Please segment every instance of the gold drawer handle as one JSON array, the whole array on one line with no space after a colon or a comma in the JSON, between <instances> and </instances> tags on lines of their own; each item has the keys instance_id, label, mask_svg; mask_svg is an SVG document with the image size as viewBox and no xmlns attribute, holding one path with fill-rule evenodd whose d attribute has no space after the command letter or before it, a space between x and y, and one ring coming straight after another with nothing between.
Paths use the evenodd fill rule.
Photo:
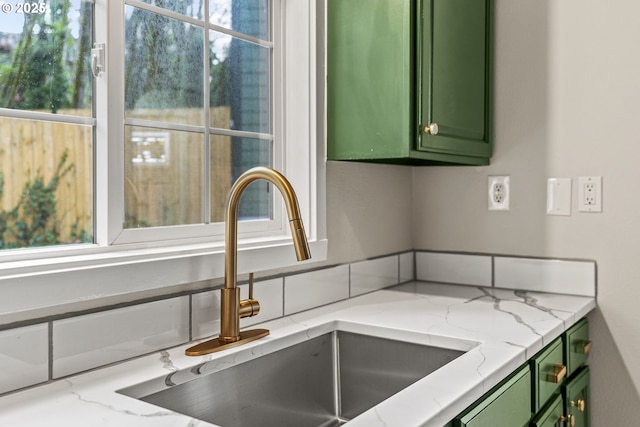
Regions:
<instances>
[{"instance_id":1,"label":"gold drawer handle","mask_svg":"<svg viewBox=\"0 0 640 427\"><path fill-rule=\"evenodd\" d=\"M572 401L570 402L571 406L573 406L577 408L580 412L584 412L585 410L585 406L586 404L584 399L578 399L577 402Z\"/></svg>"},{"instance_id":2,"label":"gold drawer handle","mask_svg":"<svg viewBox=\"0 0 640 427\"><path fill-rule=\"evenodd\" d=\"M589 354L591 347L591 341L585 341L581 348L579 348L579 352L585 354Z\"/></svg>"},{"instance_id":3,"label":"gold drawer handle","mask_svg":"<svg viewBox=\"0 0 640 427\"><path fill-rule=\"evenodd\" d=\"M563 365L554 365L553 370L553 371L547 374L547 381L558 384L562 381L562 380L566 375L567 371L567 367Z\"/></svg>"},{"instance_id":4,"label":"gold drawer handle","mask_svg":"<svg viewBox=\"0 0 640 427\"><path fill-rule=\"evenodd\" d=\"M576 426L575 425L575 416L571 415L566 416L568 417L561 416L559 419L560 421L565 422L566 422L567 426L572 427Z\"/></svg>"}]
</instances>

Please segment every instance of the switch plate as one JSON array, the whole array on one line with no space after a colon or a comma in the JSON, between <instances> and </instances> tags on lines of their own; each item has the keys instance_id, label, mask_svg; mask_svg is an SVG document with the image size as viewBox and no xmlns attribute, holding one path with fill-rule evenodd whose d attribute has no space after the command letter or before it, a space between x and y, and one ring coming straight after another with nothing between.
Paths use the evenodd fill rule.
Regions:
<instances>
[{"instance_id":1,"label":"switch plate","mask_svg":"<svg viewBox=\"0 0 640 427\"><path fill-rule=\"evenodd\" d=\"M509 176L488 176L488 210L499 210L506 211L510 209L510 180Z\"/></svg>"},{"instance_id":2,"label":"switch plate","mask_svg":"<svg viewBox=\"0 0 640 427\"><path fill-rule=\"evenodd\" d=\"M597 176L593 177L578 177L578 212L592 212L597 213L602 212L602 176Z\"/></svg>"},{"instance_id":3,"label":"switch plate","mask_svg":"<svg viewBox=\"0 0 640 427\"><path fill-rule=\"evenodd\" d=\"M571 216L571 187L572 183L570 178L549 178L547 184L547 208L546 213L549 215L556 215Z\"/></svg>"}]
</instances>

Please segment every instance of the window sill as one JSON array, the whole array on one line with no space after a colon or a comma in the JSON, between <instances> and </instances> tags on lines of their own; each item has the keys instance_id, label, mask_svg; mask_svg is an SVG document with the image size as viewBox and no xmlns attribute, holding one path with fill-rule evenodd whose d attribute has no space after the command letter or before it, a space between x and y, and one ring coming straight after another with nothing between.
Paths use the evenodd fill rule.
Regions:
<instances>
[{"instance_id":1,"label":"window sill","mask_svg":"<svg viewBox=\"0 0 640 427\"><path fill-rule=\"evenodd\" d=\"M148 249L80 255L38 262L8 262L0 265L0 291L4 297L0 299L0 325L13 324L107 306L194 289L199 282L219 279L220 285L224 276L224 247L219 245L191 245L170 249ZM297 262L290 238L257 242L240 242L238 254L238 274L275 269L325 260L327 256L327 240L309 241L312 259L303 263Z\"/></svg>"}]
</instances>

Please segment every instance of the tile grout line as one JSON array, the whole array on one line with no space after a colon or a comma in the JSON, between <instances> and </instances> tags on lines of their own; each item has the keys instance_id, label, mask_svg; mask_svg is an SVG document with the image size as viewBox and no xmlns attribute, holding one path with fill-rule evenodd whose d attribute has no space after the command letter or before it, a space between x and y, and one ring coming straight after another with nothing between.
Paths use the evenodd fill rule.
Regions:
<instances>
[{"instance_id":1,"label":"tile grout line","mask_svg":"<svg viewBox=\"0 0 640 427\"><path fill-rule=\"evenodd\" d=\"M491 257L491 287L495 288L495 257L493 254Z\"/></svg>"},{"instance_id":2,"label":"tile grout line","mask_svg":"<svg viewBox=\"0 0 640 427\"><path fill-rule=\"evenodd\" d=\"M54 351L53 336L53 321L49 321L48 324L48 381L53 381L53 360L54 356L53 349Z\"/></svg>"}]
</instances>

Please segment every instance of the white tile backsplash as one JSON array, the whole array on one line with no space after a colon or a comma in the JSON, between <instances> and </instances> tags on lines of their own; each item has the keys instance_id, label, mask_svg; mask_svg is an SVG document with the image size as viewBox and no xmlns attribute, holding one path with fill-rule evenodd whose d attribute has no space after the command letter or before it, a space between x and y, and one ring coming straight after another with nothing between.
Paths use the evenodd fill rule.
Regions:
<instances>
[{"instance_id":1,"label":"white tile backsplash","mask_svg":"<svg viewBox=\"0 0 640 427\"><path fill-rule=\"evenodd\" d=\"M416 278L417 280L477 286L492 286L492 263L491 256L426 252L416 252Z\"/></svg>"},{"instance_id":2,"label":"white tile backsplash","mask_svg":"<svg viewBox=\"0 0 640 427\"><path fill-rule=\"evenodd\" d=\"M158 350L168 348L189 341L189 300L188 296L174 298L55 321L53 325L53 377L57 378Z\"/></svg>"},{"instance_id":3,"label":"white tile backsplash","mask_svg":"<svg viewBox=\"0 0 640 427\"><path fill-rule=\"evenodd\" d=\"M38 324L0 331L0 394L37 384L140 355L186 343L190 339L197 340L217 335L220 328L220 290L215 290L88 314ZM559 293L587 296L596 296L596 265L594 261L579 261L523 258L504 256L409 251L405 253L255 282L254 297L260 301L261 311L256 317L241 319L242 328L387 287L414 280ZM248 285L240 285L241 298L248 298Z\"/></svg>"},{"instance_id":4,"label":"white tile backsplash","mask_svg":"<svg viewBox=\"0 0 640 427\"><path fill-rule=\"evenodd\" d=\"M570 294L584 296L596 296L596 265L594 261L580 261L501 257L495 257L494 263L495 273L495 287Z\"/></svg>"},{"instance_id":5,"label":"white tile backsplash","mask_svg":"<svg viewBox=\"0 0 640 427\"><path fill-rule=\"evenodd\" d=\"M220 329L220 290L215 290L192 295L192 339L197 340L213 336L219 333Z\"/></svg>"},{"instance_id":6,"label":"white tile backsplash","mask_svg":"<svg viewBox=\"0 0 640 427\"><path fill-rule=\"evenodd\" d=\"M400 276L399 278L399 282L402 283L410 281L415 280L415 256L414 252L408 252L399 255L399 272Z\"/></svg>"},{"instance_id":7,"label":"white tile backsplash","mask_svg":"<svg viewBox=\"0 0 640 427\"><path fill-rule=\"evenodd\" d=\"M294 275L285 277L284 298L284 314L287 315L344 299L349 297L349 265L342 265L340 266Z\"/></svg>"},{"instance_id":8,"label":"white tile backsplash","mask_svg":"<svg viewBox=\"0 0 640 427\"><path fill-rule=\"evenodd\" d=\"M351 264L350 277L351 282L350 287L350 296L355 296L381 289L397 284L399 277L399 263L398 256L391 256L377 259L368 260Z\"/></svg>"},{"instance_id":9,"label":"white tile backsplash","mask_svg":"<svg viewBox=\"0 0 640 427\"><path fill-rule=\"evenodd\" d=\"M48 341L48 324L39 324L30 326L0 331L0 394L49 380L48 379L49 350Z\"/></svg>"}]
</instances>

